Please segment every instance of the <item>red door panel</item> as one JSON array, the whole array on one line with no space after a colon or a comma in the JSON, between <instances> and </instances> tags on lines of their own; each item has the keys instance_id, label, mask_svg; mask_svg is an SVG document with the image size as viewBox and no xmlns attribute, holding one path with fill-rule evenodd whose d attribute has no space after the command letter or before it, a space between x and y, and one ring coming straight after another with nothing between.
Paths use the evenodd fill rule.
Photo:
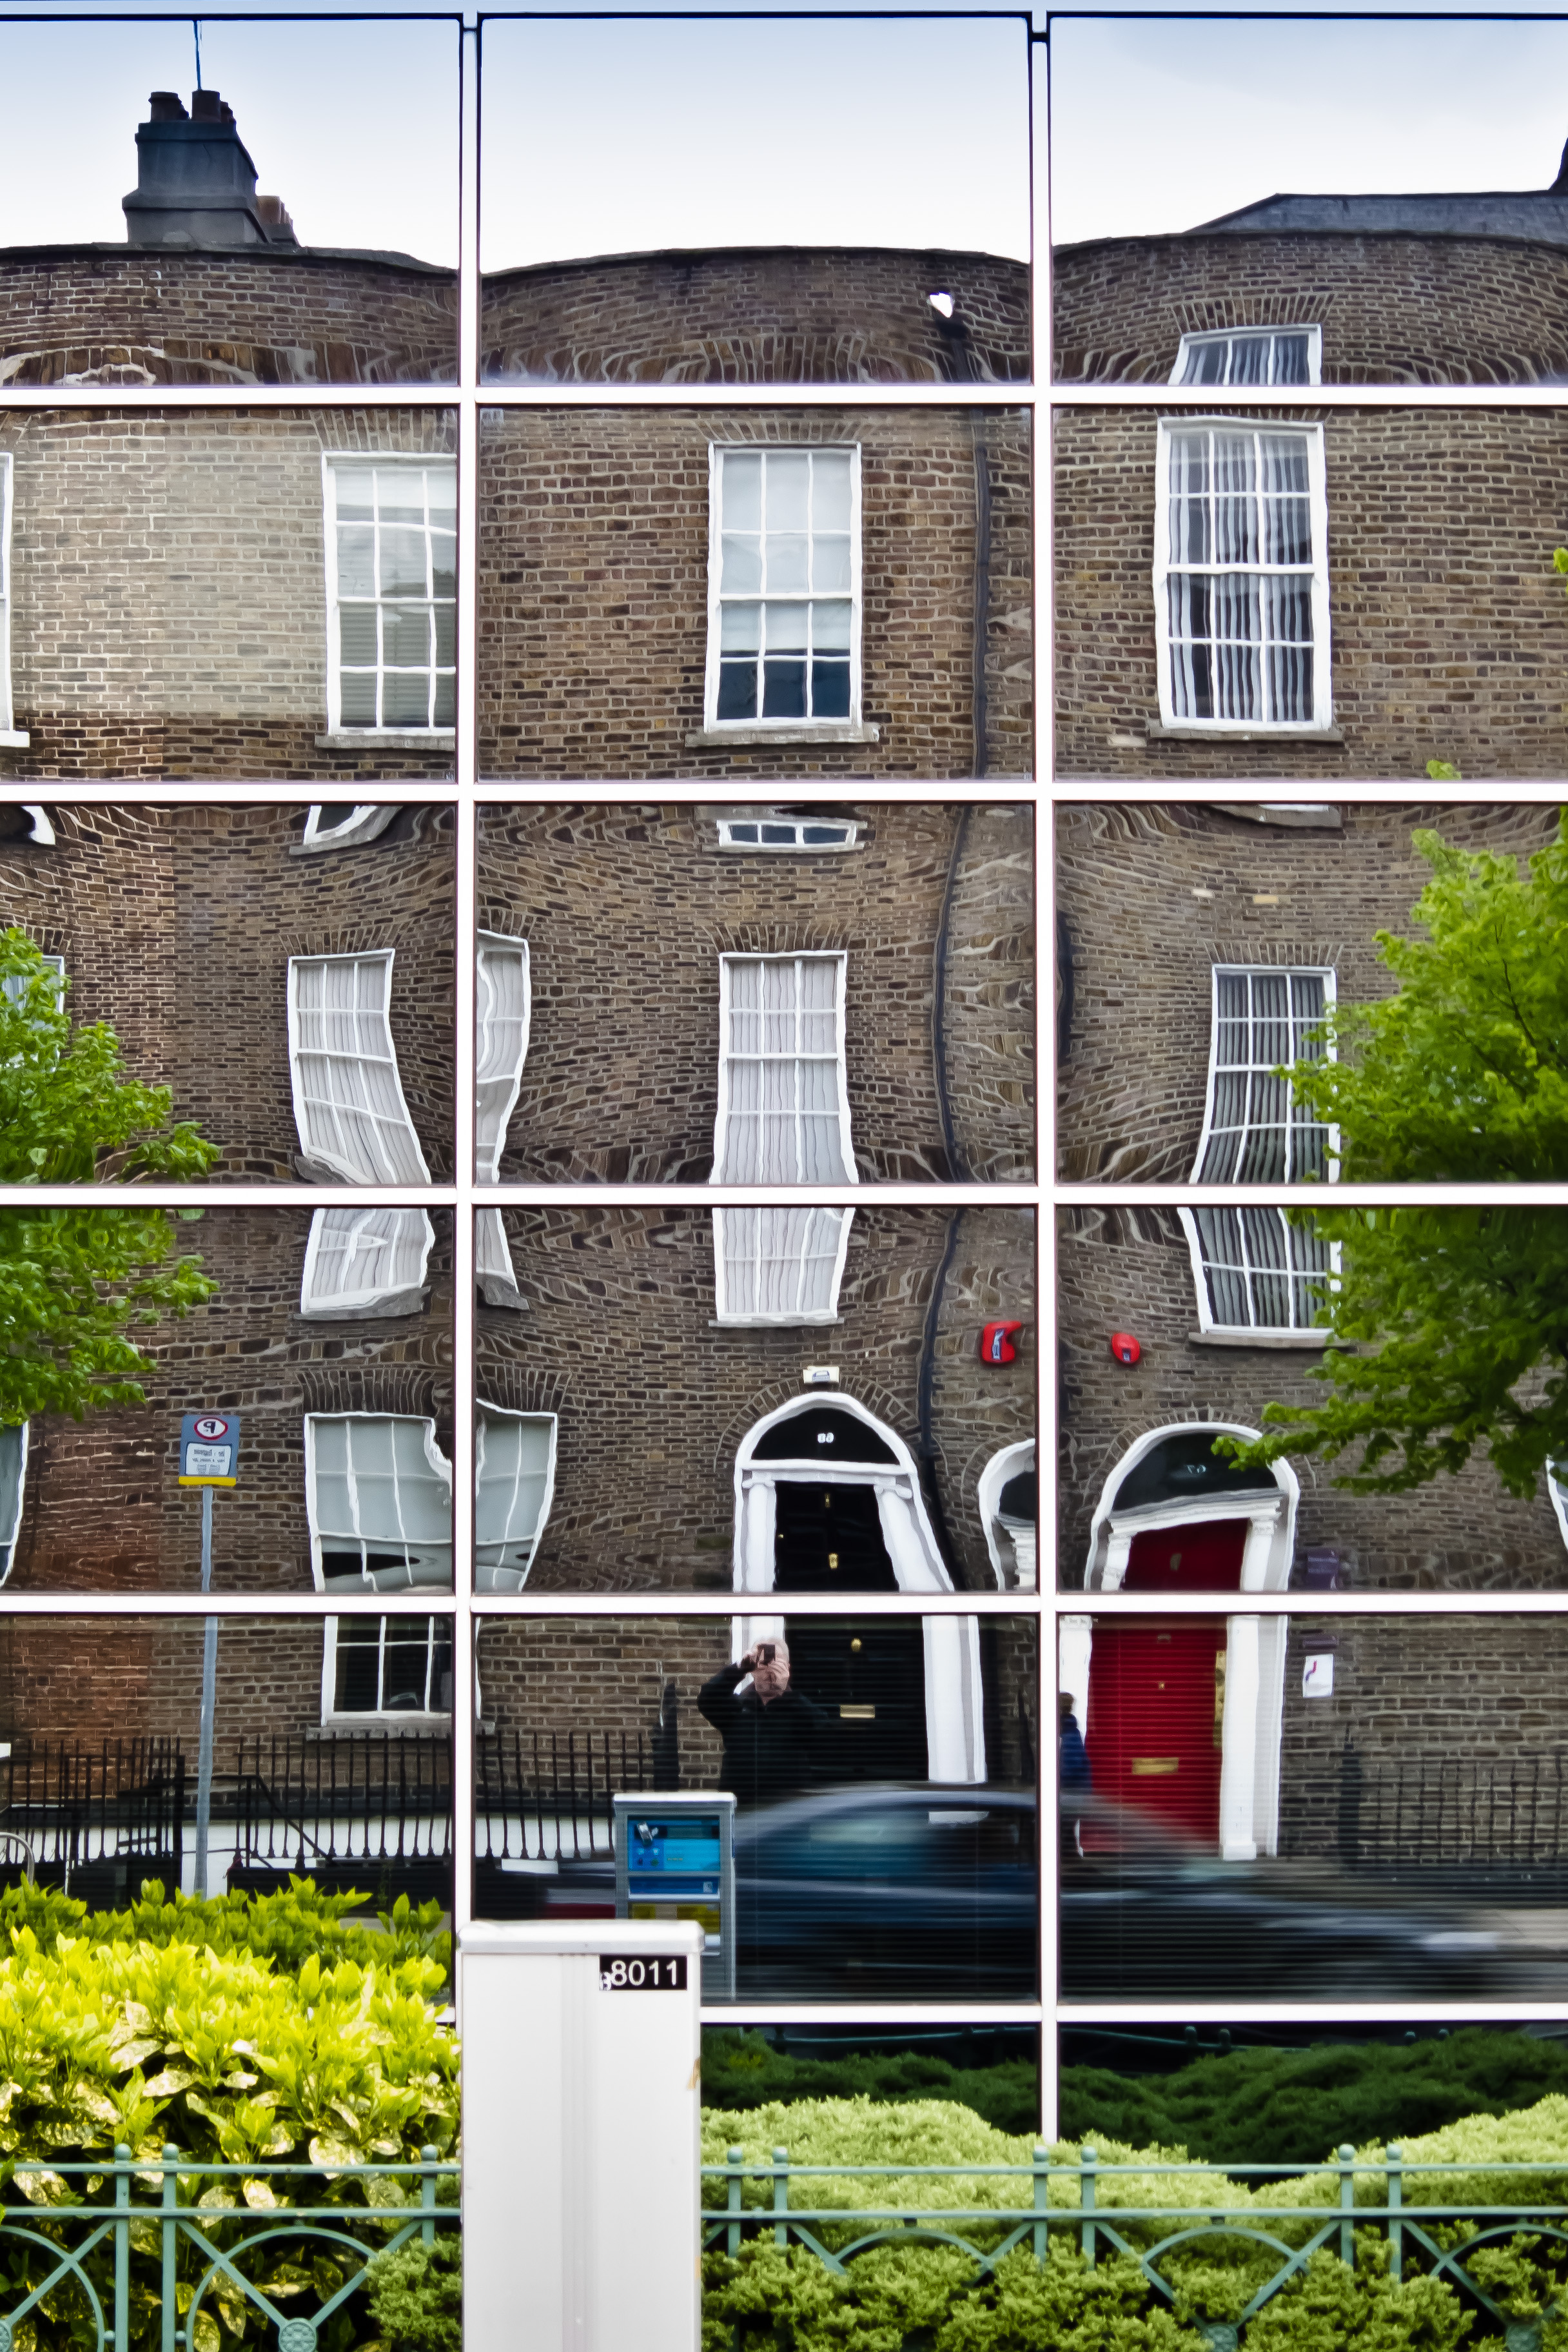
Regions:
<instances>
[{"instance_id":1,"label":"red door panel","mask_svg":"<svg viewBox=\"0 0 1568 2352\"><path fill-rule=\"evenodd\" d=\"M1123 1584L1130 1591L1239 1591L1243 1554L1249 1522L1243 1517L1142 1532L1133 1538Z\"/></svg>"},{"instance_id":2,"label":"red door panel","mask_svg":"<svg viewBox=\"0 0 1568 2352\"><path fill-rule=\"evenodd\" d=\"M1223 1688L1215 1665L1226 1651L1226 1625L1218 1621L1160 1630L1134 1624L1097 1626L1091 1653L1086 1739L1096 1792L1157 1816L1212 1843L1217 1843L1221 1757L1216 1692Z\"/></svg>"}]
</instances>

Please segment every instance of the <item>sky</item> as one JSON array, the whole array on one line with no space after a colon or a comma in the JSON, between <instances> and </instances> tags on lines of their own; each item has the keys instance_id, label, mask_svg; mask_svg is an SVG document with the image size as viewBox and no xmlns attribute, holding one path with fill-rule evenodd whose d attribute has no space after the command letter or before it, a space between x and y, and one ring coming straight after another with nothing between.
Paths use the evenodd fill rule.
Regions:
<instances>
[{"instance_id":1,"label":"sky","mask_svg":"<svg viewBox=\"0 0 1568 2352\"><path fill-rule=\"evenodd\" d=\"M1568 24L1478 22L1298 24L1265 20L1252 23L1059 22L1052 30L1050 79L1052 236L1059 244L1099 236L1184 230L1274 193L1357 193L1541 188L1554 179L1568 131Z\"/></svg>"},{"instance_id":2,"label":"sky","mask_svg":"<svg viewBox=\"0 0 1568 2352\"><path fill-rule=\"evenodd\" d=\"M974 247L1026 258L1028 248L1026 47L1021 24L962 19L927 23L490 25L486 30L483 217L484 266L716 243L882 243ZM246 24L218 16L202 18L202 79L232 105L264 193L280 195L305 243L396 249L447 265L457 259L458 35L450 23ZM0 86L6 93L6 132L0 148L0 244L124 240L121 196L136 184L134 132L155 87L189 94L196 80L191 23L78 24L68 8L39 26L0 5Z\"/></svg>"}]
</instances>

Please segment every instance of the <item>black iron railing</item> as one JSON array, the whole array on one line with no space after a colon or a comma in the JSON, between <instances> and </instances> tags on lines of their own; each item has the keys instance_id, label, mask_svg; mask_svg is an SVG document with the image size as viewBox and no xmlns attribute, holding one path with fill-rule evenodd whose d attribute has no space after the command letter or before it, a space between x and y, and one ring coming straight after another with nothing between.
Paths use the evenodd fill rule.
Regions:
<instances>
[{"instance_id":1,"label":"black iron railing","mask_svg":"<svg viewBox=\"0 0 1568 2352\"><path fill-rule=\"evenodd\" d=\"M1506 1758L1416 1758L1391 1766L1365 1759L1348 1737L1332 1771L1298 1780L1282 1810L1282 1845L1287 1852L1331 1853L1347 1869L1384 1876L1445 1872L1476 1875L1568 1877L1568 1750L1555 1748Z\"/></svg>"},{"instance_id":2,"label":"black iron railing","mask_svg":"<svg viewBox=\"0 0 1568 2352\"><path fill-rule=\"evenodd\" d=\"M652 1735L582 1731L505 1735L479 1741L476 1753L477 1852L481 1864L607 1857L612 1850L612 1796L616 1790L642 1792L677 1785L672 1693L667 1698L667 1723Z\"/></svg>"},{"instance_id":3,"label":"black iron railing","mask_svg":"<svg viewBox=\"0 0 1568 2352\"><path fill-rule=\"evenodd\" d=\"M26 1875L96 1903L134 1895L142 1878L159 1878L178 1885L188 1803L185 1759L178 1740L146 1738L103 1743L96 1750L60 1742L19 1742L0 1764L0 1876L13 1882Z\"/></svg>"},{"instance_id":4,"label":"black iron railing","mask_svg":"<svg viewBox=\"0 0 1568 2352\"><path fill-rule=\"evenodd\" d=\"M296 1873L334 1891L353 1885L377 1895L445 1895L449 1886L451 1843L451 1746L443 1735L382 1733L331 1740L285 1737L240 1742L234 1784L235 1850L230 1885L258 1889Z\"/></svg>"}]
</instances>

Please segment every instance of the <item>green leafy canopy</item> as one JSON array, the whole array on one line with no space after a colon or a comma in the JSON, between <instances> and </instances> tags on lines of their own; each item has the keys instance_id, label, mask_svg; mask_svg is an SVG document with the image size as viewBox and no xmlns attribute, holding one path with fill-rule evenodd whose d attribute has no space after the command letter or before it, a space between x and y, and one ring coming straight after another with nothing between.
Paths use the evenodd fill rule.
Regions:
<instances>
[{"instance_id":1,"label":"green leafy canopy","mask_svg":"<svg viewBox=\"0 0 1568 2352\"><path fill-rule=\"evenodd\" d=\"M1528 1498L1551 1458L1568 1459L1568 1222L1553 1209L1403 1207L1310 1212L1320 1236L1338 1246L1338 1269L1317 1317L1339 1342L1310 1374L1332 1391L1321 1404L1269 1404L1260 1442L1217 1441L1233 1458L1261 1465L1291 1452L1356 1459L1334 1482L1354 1492L1400 1493L1459 1469L1482 1448L1509 1493ZM1376 936L1398 990L1379 1003L1336 1007L1321 1033L1339 1056L1300 1059L1285 1073L1307 1114L1337 1128L1340 1174L1357 1182L1552 1181L1568 1173L1568 813L1552 841L1531 857L1522 877L1514 858L1454 850L1430 831L1414 836L1432 875L1412 914L1426 937Z\"/></svg>"},{"instance_id":2,"label":"green leafy canopy","mask_svg":"<svg viewBox=\"0 0 1568 2352\"><path fill-rule=\"evenodd\" d=\"M202 1303L216 1288L194 1257L172 1257L173 1215L165 1209L139 1205L117 1208L23 1208L0 1213L0 1421L12 1425L47 1410L81 1418L90 1408L142 1402L139 1376L152 1367L131 1331ZM189 1122L170 1123L172 1094L126 1076L119 1040L101 1022L72 1028L63 1003L67 985L26 933L13 927L0 933L0 1182L21 1185L146 1177L179 1181L202 1176L219 1155Z\"/></svg>"}]
</instances>

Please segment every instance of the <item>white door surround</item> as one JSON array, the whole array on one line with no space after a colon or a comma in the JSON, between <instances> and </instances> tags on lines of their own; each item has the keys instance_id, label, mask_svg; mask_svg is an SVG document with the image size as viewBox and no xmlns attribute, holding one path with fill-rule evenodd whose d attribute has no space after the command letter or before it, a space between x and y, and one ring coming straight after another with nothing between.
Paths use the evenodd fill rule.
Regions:
<instances>
[{"instance_id":1,"label":"white door surround","mask_svg":"<svg viewBox=\"0 0 1568 2352\"><path fill-rule=\"evenodd\" d=\"M772 1593L775 1579L776 1489L781 1482L821 1482L826 1469L821 1456L753 1458L762 1438L791 1418L828 1409L863 1423L895 1458L890 1462L832 1461L829 1474L832 1485L870 1486L876 1493L880 1529L900 1592L948 1592L954 1590L931 1528L913 1457L900 1437L852 1398L836 1391L829 1399L816 1391L795 1399L759 1420L742 1442L736 1455L732 1586L739 1594ZM942 1615L923 1618L929 1777L935 1782L978 1782L986 1777L984 1707L977 1619ZM732 1657L738 1662L758 1640L783 1638L783 1616L751 1614L733 1620Z\"/></svg>"}]
</instances>

